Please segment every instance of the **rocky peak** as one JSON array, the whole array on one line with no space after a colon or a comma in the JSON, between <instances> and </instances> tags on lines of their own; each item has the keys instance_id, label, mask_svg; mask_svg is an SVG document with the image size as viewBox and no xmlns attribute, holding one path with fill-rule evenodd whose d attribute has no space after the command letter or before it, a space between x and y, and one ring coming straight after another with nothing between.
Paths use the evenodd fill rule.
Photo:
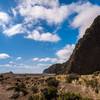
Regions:
<instances>
[{"instance_id":1,"label":"rocky peak","mask_svg":"<svg viewBox=\"0 0 100 100\"><path fill-rule=\"evenodd\" d=\"M64 69L61 70L65 71L61 73L70 73L85 74L90 74L96 71L100 71L100 14L94 21L90 27L90 28L87 29L84 36L82 36L84 37L80 39L76 45L76 46L69 60L63 64L61 64L58 66L57 64L56 69L57 67L56 71L58 68L59 67ZM51 66L49 69L52 68ZM46 69L46 70L50 71L47 69Z\"/></svg>"}]
</instances>

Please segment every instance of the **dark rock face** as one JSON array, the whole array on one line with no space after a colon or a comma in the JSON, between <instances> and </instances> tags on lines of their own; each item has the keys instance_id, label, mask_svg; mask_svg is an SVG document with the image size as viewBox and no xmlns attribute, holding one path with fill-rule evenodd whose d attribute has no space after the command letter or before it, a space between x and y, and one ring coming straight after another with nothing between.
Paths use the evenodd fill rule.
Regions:
<instances>
[{"instance_id":1,"label":"dark rock face","mask_svg":"<svg viewBox=\"0 0 100 100\"><path fill-rule=\"evenodd\" d=\"M64 66L64 62L63 64L55 64L44 70L43 73L54 74L64 74L66 69Z\"/></svg>"},{"instance_id":2,"label":"dark rock face","mask_svg":"<svg viewBox=\"0 0 100 100\"><path fill-rule=\"evenodd\" d=\"M64 65L61 64L57 67L54 67L56 71L59 69L58 67L62 68L64 68L62 70L60 69L61 71L63 70L62 74L63 73L70 73L85 74L92 74L93 72L100 71L100 16L98 16L94 21L92 25L91 24L90 28L87 29L84 36L82 36L84 37L80 39L76 45L76 46L70 58L67 62L64 63ZM52 67L48 68L50 69L54 68ZM46 71L47 72L50 70Z\"/></svg>"},{"instance_id":3,"label":"dark rock face","mask_svg":"<svg viewBox=\"0 0 100 100\"><path fill-rule=\"evenodd\" d=\"M72 56L70 57L68 66L65 67L68 67L69 71L68 69L68 73L72 73L73 71L73 73L84 74L90 74L96 71L100 71L100 16L98 16L94 21L92 25L86 30L85 34L82 39L81 38L76 46L75 50L73 52Z\"/></svg>"}]
</instances>

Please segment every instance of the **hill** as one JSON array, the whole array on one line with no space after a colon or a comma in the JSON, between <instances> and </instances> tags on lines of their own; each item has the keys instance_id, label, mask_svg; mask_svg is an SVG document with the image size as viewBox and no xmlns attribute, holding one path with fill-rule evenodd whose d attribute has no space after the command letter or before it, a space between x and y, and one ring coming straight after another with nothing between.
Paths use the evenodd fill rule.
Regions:
<instances>
[{"instance_id":1,"label":"hill","mask_svg":"<svg viewBox=\"0 0 100 100\"><path fill-rule=\"evenodd\" d=\"M70 73L85 74L92 74L93 72L100 71L100 16L99 16L97 17L96 18L90 27L90 28L87 29L84 36L82 36L84 37L80 39L76 45L76 46L69 60L59 66L60 65L56 65L56 70L56 71L60 68L58 67L63 68L59 70L61 70L60 73ZM49 70L52 68L53 71L53 68L55 68L55 67L52 67L53 66L54 66L53 64L51 67L51 68L46 69L47 70L43 72L51 73L55 73L54 72Z\"/></svg>"}]
</instances>

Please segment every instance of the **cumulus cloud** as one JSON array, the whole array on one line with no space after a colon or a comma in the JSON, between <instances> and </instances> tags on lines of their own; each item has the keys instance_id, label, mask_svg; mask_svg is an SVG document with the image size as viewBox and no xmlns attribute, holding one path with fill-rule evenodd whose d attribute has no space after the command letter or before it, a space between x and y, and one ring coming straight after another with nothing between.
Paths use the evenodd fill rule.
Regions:
<instances>
[{"instance_id":1,"label":"cumulus cloud","mask_svg":"<svg viewBox=\"0 0 100 100\"><path fill-rule=\"evenodd\" d=\"M11 18L8 14L4 12L0 12L0 25L4 30L6 28L6 24L8 24Z\"/></svg>"},{"instance_id":2,"label":"cumulus cloud","mask_svg":"<svg viewBox=\"0 0 100 100\"><path fill-rule=\"evenodd\" d=\"M63 48L57 51L55 55L57 56L55 58L49 57L39 58L37 57L32 59L33 62L45 62L58 63L62 63L68 60L72 53L75 47L75 45L73 44L69 44L67 45Z\"/></svg>"},{"instance_id":3,"label":"cumulus cloud","mask_svg":"<svg viewBox=\"0 0 100 100\"><path fill-rule=\"evenodd\" d=\"M76 12L77 14L74 18L73 23L72 21L72 26L75 28L79 28L79 34L78 39L82 37L84 35L85 31L92 23L95 18L99 15L100 15L100 6L91 4L92 3L87 2L83 4L79 4L77 3L72 5L71 7L73 8L73 12Z\"/></svg>"},{"instance_id":4,"label":"cumulus cloud","mask_svg":"<svg viewBox=\"0 0 100 100\"><path fill-rule=\"evenodd\" d=\"M16 34L20 34L24 32L24 30L22 26L22 24L18 24L16 25L9 27L11 28L6 28L4 32L3 32L6 36L10 37L16 35Z\"/></svg>"},{"instance_id":5,"label":"cumulus cloud","mask_svg":"<svg viewBox=\"0 0 100 100\"><path fill-rule=\"evenodd\" d=\"M50 7L54 7L59 5L59 0L20 0L22 1L19 0L19 4L20 3L24 6L26 6L27 3L27 6L33 5L31 6L38 5L42 5Z\"/></svg>"},{"instance_id":6,"label":"cumulus cloud","mask_svg":"<svg viewBox=\"0 0 100 100\"><path fill-rule=\"evenodd\" d=\"M8 23L10 19L10 17L7 13L3 12L0 12L0 23Z\"/></svg>"},{"instance_id":7,"label":"cumulus cloud","mask_svg":"<svg viewBox=\"0 0 100 100\"><path fill-rule=\"evenodd\" d=\"M38 41L51 42L57 42L61 39L60 38L57 34L48 33L50 32L45 33L41 33L37 30L34 30L32 33L25 37L25 38L34 40Z\"/></svg>"},{"instance_id":8,"label":"cumulus cloud","mask_svg":"<svg viewBox=\"0 0 100 100\"><path fill-rule=\"evenodd\" d=\"M59 5L59 1L57 0L38 0L40 1L36 0L35 1L33 0L32 0L28 1L30 0L26 0L22 2L21 2L16 9L17 9L20 15L25 17L25 21L28 22L29 22L40 19L47 21L49 23L57 24L63 22L65 18L66 20L67 16L68 18L69 12L66 5L61 6ZM45 7L47 6L51 6L49 7ZM46 6L44 6L45 4Z\"/></svg>"},{"instance_id":9,"label":"cumulus cloud","mask_svg":"<svg viewBox=\"0 0 100 100\"><path fill-rule=\"evenodd\" d=\"M10 58L10 55L9 55L5 53L0 53L0 59L5 59Z\"/></svg>"},{"instance_id":10,"label":"cumulus cloud","mask_svg":"<svg viewBox=\"0 0 100 100\"><path fill-rule=\"evenodd\" d=\"M58 58L58 62L63 62L68 60L72 53L74 48L76 47L74 46L76 45L72 44L73 45L67 44L65 47L57 51L56 54Z\"/></svg>"},{"instance_id":11,"label":"cumulus cloud","mask_svg":"<svg viewBox=\"0 0 100 100\"><path fill-rule=\"evenodd\" d=\"M68 19L69 15L76 13L73 17L73 21L71 22L71 26L79 29L79 32L78 39L82 37L84 33L86 28L90 26L96 16L100 14L100 6L98 5L91 4L90 2L83 2L85 3L78 2L70 4L62 5L60 4L59 0L18 0L17 2L17 6L11 10L14 16L13 17L15 18L10 17L8 13L2 12L0 12L0 26L2 26L4 30L3 31L4 34L10 37L11 36L13 36L17 34L23 33L23 29L24 29L24 33L28 34L29 29L30 29L34 27L31 26L34 26L33 23L38 22L40 20L42 20L48 22L48 25L56 24L57 25L61 24L66 19ZM23 17L22 22L21 24L16 23L14 26L14 24L12 26L11 22L13 23L13 22L18 16ZM44 36L45 32L46 33L45 31L43 35L40 35L44 37L43 38L47 37L47 38L52 36L53 35L49 33ZM34 38L33 34L29 34L27 37L32 39L33 36ZM57 38L57 35L54 34L53 36ZM9 23L10 24L6 26L7 23ZM33 40L37 40L37 39L33 39ZM40 40L38 39L39 41L41 41L41 38ZM29 28L28 30L27 27ZM45 40L47 39L42 39ZM43 28L45 28L44 26ZM32 31L31 33L33 33ZM23 27L24 26L26 27Z\"/></svg>"},{"instance_id":12,"label":"cumulus cloud","mask_svg":"<svg viewBox=\"0 0 100 100\"><path fill-rule=\"evenodd\" d=\"M13 14L13 17L11 21L8 20L10 19L9 15L5 13L1 13L0 16L1 14L0 18L2 21L7 23L9 21L9 22L7 26L4 28L2 33L7 36L9 37L16 36L14 35L25 33L26 39L31 39L37 41L53 42L57 42L61 39L60 38L56 33L56 32L52 31L54 32L46 32L44 31L43 33L44 25L43 27L41 26L42 28L42 32L40 32L41 30L39 29L35 29L35 27L38 27L38 25L35 26L33 31L32 30L32 29L34 25L34 24L38 23L39 20L43 20L45 23L45 21L48 22L48 25L55 24L57 25L60 24L68 17L69 13L66 5L60 5L59 0L23 0L21 1L19 0L16 7L11 9L11 13ZM19 20L21 20L21 23L15 23L14 21L18 20L17 19L17 17L22 17L24 18ZM5 24L4 25L5 27Z\"/></svg>"}]
</instances>

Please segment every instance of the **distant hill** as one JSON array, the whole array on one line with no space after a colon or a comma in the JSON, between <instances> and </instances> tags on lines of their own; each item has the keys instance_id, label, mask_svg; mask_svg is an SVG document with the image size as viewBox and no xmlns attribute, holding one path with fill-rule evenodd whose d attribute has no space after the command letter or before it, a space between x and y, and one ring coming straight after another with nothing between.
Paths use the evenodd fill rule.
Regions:
<instances>
[{"instance_id":1,"label":"distant hill","mask_svg":"<svg viewBox=\"0 0 100 100\"><path fill-rule=\"evenodd\" d=\"M94 21L92 25L91 24L90 28L87 29L84 36L82 36L84 37L80 39L76 45L76 46L69 60L67 61L63 64L56 64L49 67L48 69L44 70L44 72L50 73L54 73L54 72L58 74L60 70L61 75L63 73L71 73L86 74L90 74L96 71L100 71L100 16L98 16Z\"/></svg>"},{"instance_id":2,"label":"distant hill","mask_svg":"<svg viewBox=\"0 0 100 100\"><path fill-rule=\"evenodd\" d=\"M66 70L65 63L62 64L58 63L60 64L56 64L52 65L48 68L43 71L43 73L56 74L64 74Z\"/></svg>"}]
</instances>

